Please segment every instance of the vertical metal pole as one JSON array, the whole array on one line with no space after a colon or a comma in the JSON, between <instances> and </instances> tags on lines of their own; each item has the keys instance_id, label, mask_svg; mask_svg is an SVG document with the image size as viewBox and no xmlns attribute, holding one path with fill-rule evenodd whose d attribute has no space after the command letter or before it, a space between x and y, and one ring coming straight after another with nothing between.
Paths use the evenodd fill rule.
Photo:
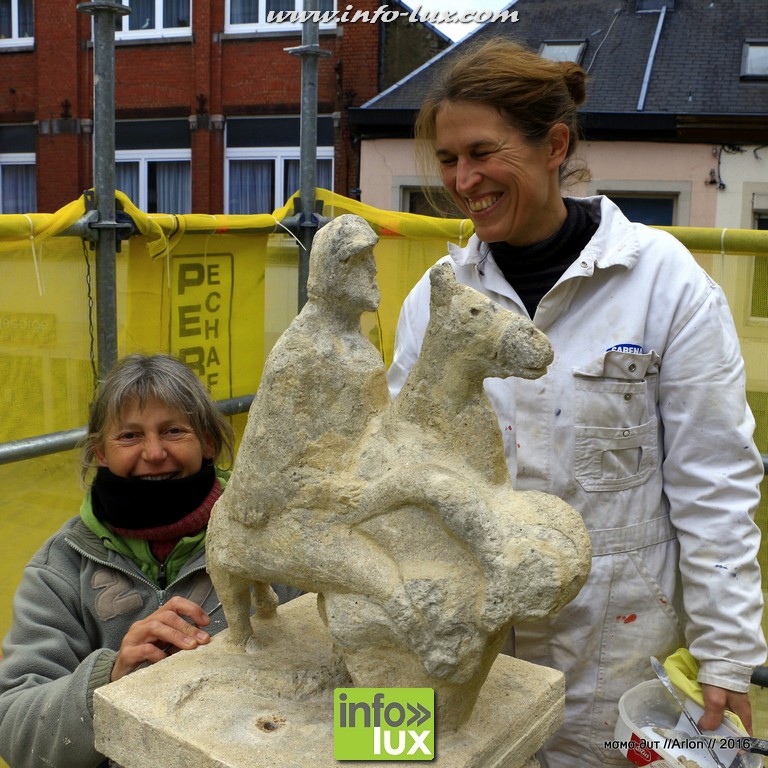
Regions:
<instances>
[{"instance_id":1,"label":"vertical metal pole","mask_svg":"<svg viewBox=\"0 0 768 768\"><path fill-rule=\"evenodd\" d=\"M94 20L94 106L93 167L95 198L98 220L93 226L99 231L96 246L96 299L98 371L101 378L109 370L117 359L117 313L116 246L117 240L115 194L115 16L129 14L131 9L121 3L104 0L92 0L78 4L77 10L92 15Z\"/></svg>"},{"instance_id":2,"label":"vertical metal pole","mask_svg":"<svg viewBox=\"0 0 768 768\"><path fill-rule=\"evenodd\" d=\"M314 235L318 225L318 219L315 213L316 165L317 159L317 130L318 56L331 54L319 47L319 21L316 17L318 8L317 0L304 0L303 9L311 15L303 22L301 47L287 49L289 53L300 56L302 64L301 73L300 157L300 182L301 214L299 218L299 238L303 246L299 250L298 306L300 310L307 301L307 283L309 268L309 256Z\"/></svg>"},{"instance_id":3,"label":"vertical metal pole","mask_svg":"<svg viewBox=\"0 0 768 768\"><path fill-rule=\"evenodd\" d=\"M300 219L300 239L304 247L300 249L299 262L298 302L300 310L308 299L306 289L309 270L309 255L315 231L313 219L315 203L316 175L317 119L318 59L309 50L319 47L319 25L317 21L305 20L302 27L302 46L306 52L302 56L300 138L300 191L302 203L302 215ZM317 10L317 0L305 0L304 6L307 11Z\"/></svg>"}]
</instances>

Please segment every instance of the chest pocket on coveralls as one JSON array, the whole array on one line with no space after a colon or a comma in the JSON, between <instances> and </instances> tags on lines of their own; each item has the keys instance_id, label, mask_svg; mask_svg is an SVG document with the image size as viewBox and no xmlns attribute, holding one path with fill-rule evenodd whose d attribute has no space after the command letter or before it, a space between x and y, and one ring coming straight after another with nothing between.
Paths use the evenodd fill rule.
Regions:
<instances>
[{"instance_id":1,"label":"chest pocket on coveralls","mask_svg":"<svg viewBox=\"0 0 768 768\"><path fill-rule=\"evenodd\" d=\"M588 492L624 490L645 483L658 466L658 429L656 413L656 396L659 356L654 352L639 354L611 350L606 352L587 366L574 371L575 387L575 473L577 481Z\"/></svg>"}]
</instances>

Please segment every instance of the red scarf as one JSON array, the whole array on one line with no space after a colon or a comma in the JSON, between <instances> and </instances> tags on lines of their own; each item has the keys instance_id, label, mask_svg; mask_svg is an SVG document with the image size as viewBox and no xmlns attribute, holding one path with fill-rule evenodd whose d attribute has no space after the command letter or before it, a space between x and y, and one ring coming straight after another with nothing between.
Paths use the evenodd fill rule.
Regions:
<instances>
[{"instance_id":1,"label":"red scarf","mask_svg":"<svg viewBox=\"0 0 768 768\"><path fill-rule=\"evenodd\" d=\"M151 553L161 564L165 561L181 538L196 534L207 526L213 505L222 493L222 488L217 478L209 493L199 507L178 521L157 527L142 529L127 529L113 526L113 530L119 535L124 537L149 540Z\"/></svg>"}]
</instances>

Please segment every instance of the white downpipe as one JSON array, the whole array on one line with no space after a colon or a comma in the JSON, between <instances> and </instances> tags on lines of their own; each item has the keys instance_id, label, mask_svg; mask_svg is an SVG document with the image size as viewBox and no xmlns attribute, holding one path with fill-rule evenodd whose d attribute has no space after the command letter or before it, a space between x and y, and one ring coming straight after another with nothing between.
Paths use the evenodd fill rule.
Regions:
<instances>
[{"instance_id":1,"label":"white downpipe","mask_svg":"<svg viewBox=\"0 0 768 768\"><path fill-rule=\"evenodd\" d=\"M637 107L637 111L643 111L645 100L652 71L655 55L667 9L665 4L661 9L652 46L649 54Z\"/></svg>"}]
</instances>

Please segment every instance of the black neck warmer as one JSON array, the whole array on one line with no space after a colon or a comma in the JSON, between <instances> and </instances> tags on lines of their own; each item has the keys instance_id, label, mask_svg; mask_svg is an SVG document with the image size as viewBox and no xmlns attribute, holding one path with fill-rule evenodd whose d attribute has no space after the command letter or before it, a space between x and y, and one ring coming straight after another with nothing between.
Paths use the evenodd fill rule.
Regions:
<instances>
[{"instance_id":1,"label":"black neck warmer","mask_svg":"<svg viewBox=\"0 0 768 768\"><path fill-rule=\"evenodd\" d=\"M213 462L204 461L201 470L195 474L181 479L159 480L152 481L117 476L105 467L99 467L91 487L91 495L94 514L101 521L120 528L137 530L172 524L182 519L200 506L211 490L216 479Z\"/></svg>"},{"instance_id":2,"label":"black neck warmer","mask_svg":"<svg viewBox=\"0 0 768 768\"><path fill-rule=\"evenodd\" d=\"M489 244L491 254L507 280L517 292L532 318L541 299L552 287L576 258L596 232L599 222L593 221L587 208L569 198L564 198L568 216L560 229L544 241L525 246L516 247L503 242Z\"/></svg>"}]
</instances>

